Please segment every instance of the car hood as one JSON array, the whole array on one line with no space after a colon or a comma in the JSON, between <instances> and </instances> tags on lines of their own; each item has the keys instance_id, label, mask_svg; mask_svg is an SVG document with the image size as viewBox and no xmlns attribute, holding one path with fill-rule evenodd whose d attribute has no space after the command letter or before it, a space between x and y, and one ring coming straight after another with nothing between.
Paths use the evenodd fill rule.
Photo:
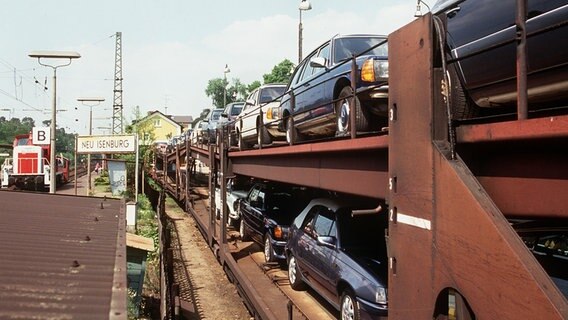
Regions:
<instances>
[{"instance_id":1,"label":"car hood","mask_svg":"<svg viewBox=\"0 0 568 320\"><path fill-rule=\"evenodd\" d=\"M386 261L379 260L379 254L376 250L372 250L356 248L347 248L344 252L348 255L354 260L363 268L370 273L384 285L385 285L388 278L388 272L387 265Z\"/></svg>"}]
</instances>

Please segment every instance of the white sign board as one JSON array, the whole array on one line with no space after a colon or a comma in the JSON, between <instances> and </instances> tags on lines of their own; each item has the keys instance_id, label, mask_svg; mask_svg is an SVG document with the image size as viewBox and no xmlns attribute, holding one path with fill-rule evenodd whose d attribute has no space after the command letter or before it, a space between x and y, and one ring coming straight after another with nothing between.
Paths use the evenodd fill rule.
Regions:
<instances>
[{"instance_id":1,"label":"white sign board","mask_svg":"<svg viewBox=\"0 0 568 320\"><path fill-rule=\"evenodd\" d=\"M49 145L50 143L50 128L48 127L33 127L32 130L32 138L33 144L38 145Z\"/></svg>"},{"instance_id":2,"label":"white sign board","mask_svg":"<svg viewBox=\"0 0 568 320\"><path fill-rule=\"evenodd\" d=\"M77 139L77 153L82 154L95 154L132 153L136 152L135 135L102 135L100 136L79 136Z\"/></svg>"}]
</instances>

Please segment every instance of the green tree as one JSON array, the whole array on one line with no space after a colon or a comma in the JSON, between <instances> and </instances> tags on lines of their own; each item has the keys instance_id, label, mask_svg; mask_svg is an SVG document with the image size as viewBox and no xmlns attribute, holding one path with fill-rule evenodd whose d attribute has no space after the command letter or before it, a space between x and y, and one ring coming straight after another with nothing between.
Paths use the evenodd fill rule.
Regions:
<instances>
[{"instance_id":1,"label":"green tree","mask_svg":"<svg viewBox=\"0 0 568 320\"><path fill-rule=\"evenodd\" d=\"M205 91L206 95L212 99L214 107L219 108L223 108L223 96L225 92L225 89L228 84L228 80L221 78L217 78L209 80L208 85ZM230 97L227 93L226 99L226 103L231 102Z\"/></svg>"},{"instance_id":2,"label":"green tree","mask_svg":"<svg viewBox=\"0 0 568 320\"><path fill-rule=\"evenodd\" d=\"M292 75L294 68L294 64L286 58L285 60L273 67L271 73L265 74L263 75L263 79L265 84L272 83L288 83Z\"/></svg>"}]
</instances>

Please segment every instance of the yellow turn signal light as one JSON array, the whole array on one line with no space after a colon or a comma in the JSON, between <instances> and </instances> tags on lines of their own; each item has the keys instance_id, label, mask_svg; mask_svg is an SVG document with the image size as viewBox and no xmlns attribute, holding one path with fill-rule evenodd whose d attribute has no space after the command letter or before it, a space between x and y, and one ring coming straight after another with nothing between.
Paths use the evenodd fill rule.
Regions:
<instances>
[{"instance_id":1,"label":"yellow turn signal light","mask_svg":"<svg viewBox=\"0 0 568 320\"><path fill-rule=\"evenodd\" d=\"M374 82L376 81L375 77L374 66L374 60L372 59L367 59L363 64L361 70L361 80L367 82Z\"/></svg>"}]
</instances>

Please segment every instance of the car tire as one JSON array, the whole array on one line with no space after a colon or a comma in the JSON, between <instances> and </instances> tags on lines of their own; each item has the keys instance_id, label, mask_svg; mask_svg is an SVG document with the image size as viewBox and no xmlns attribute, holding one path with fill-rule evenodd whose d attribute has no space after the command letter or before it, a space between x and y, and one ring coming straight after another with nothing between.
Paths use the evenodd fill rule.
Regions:
<instances>
[{"instance_id":1,"label":"car tire","mask_svg":"<svg viewBox=\"0 0 568 320\"><path fill-rule=\"evenodd\" d=\"M246 229L246 225L245 224L244 219L241 218L239 230L240 238L241 236L241 241L250 241L250 237Z\"/></svg>"},{"instance_id":2,"label":"car tire","mask_svg":"<svg viewBox=\"0 0 568 320\"><path fill-rule=\"evenodd\" d=\"M340 91L336 105L335 112L336 110L336 135L339 136L350 135L350 115L352 110L351 101L351 87L347 86ZM369 116L366 110L361 109L361 103L357 96L355 96L355 100L356 120L356 131L369 131Z\"/></svg>"},{"instance_id":3,"label":"car tire","mask_svg":"<svg viewBox=\"0 0 568 320\"><path fill-rule=\"evenodd\" d=\"M479 114L479 108L472 100L467 97L460 80L455 65L449 65L447 71L450 91L449 92L450 108L452 115L452 119L459 120L467 119L475 117Z\"/></svg>"},{"instance_id":4,"label":"car tire","mask_svg":"<svg viewBox=\"0 0 568 320\"><path fill-rule=\"evenodd\" d=\"M265 145L273 143L269 135L268 131L265 126L261 126L260 123L257 123L257 142L260 148L261 145ZM261 131L262 133L262 140L261 137Z\"/></svg>"},{"instance_id":5,"label":"car tire","mask_svg":"<svg viewBox=\"0 0 568 320\"><path fill-rule=\"evenodd\" d=\"M344 291L341 297L340 304L340 320L360 320L360 312L356 298L350 289Z\"/></svg>"},{"instance_id":6,"label":"car tire","mask_svg":"<svg viewBox=\"0 0 568 320\"><path fill-rule=\"evenodd\" d=\"M271 243L269 234L267 233L265 236L264 247L264 251L265 261L268 263L274 262L277 260L276 259L273 248Z\"/></svg>"},{"instance_id":7,"label":"car tire","mask_svg":"<svg viewBox=\"0 0 568 320\"><path fill-rule=\"evenodd\" d=\"M296 259L291 252L288 261L288 277L291 288L298 291L306 289L305 288L305 283L303 282L299 268L298 268Z\"/></svg>"},{"instance_id":8,"label":"car tire","mask_svg":"<svg viewBox=\"0 0 568 320\"><path fill-rule=\"evenodd\" d=\"M303 140L303 137L295 127L293 123L293 119L291 115L290 114L287 118L286 123L286 140L288 144L294 144Z\"/></svg>"}]
</instances>

